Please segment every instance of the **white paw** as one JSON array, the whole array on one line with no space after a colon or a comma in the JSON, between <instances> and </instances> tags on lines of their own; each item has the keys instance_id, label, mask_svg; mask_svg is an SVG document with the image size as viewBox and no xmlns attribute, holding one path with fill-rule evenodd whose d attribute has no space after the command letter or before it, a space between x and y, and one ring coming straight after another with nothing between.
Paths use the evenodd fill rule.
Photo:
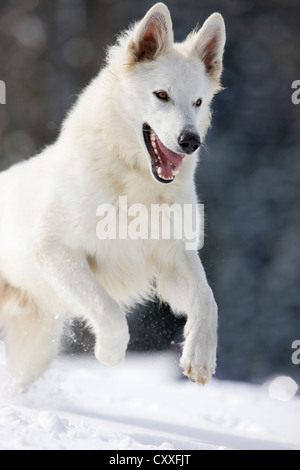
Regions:
<instances>
[{"instance_id":1,"label":"white paw","mask_svg":"<svg viewBox=\"0 0 300 470\"><path fill-rule=\"evenodd\" d=\"M129 340L129 335L128 326L124 315L121 316L116 323L115 320L110 326L106 325L103 325L96 335L95 356L101 363L111 366L114 366L121 362L124 359L128 344Z\"/></svg>"},{"instance_id":2,"label":"white paw","mask_svg":"<svg viewBox=\"0 0 300 470\"><path fill-rule=\"evenodd\" d=\"M182 357L180 363L184 375L185 375L192 381L204 385L209 381L210 381L216 370L217 335L217 309L214 302L213 307L210 309L209 316L204 320L194 324L190 321L188 321L185 329L185 334L186 340L184 344Z\"/></svg>"}]
</instances>

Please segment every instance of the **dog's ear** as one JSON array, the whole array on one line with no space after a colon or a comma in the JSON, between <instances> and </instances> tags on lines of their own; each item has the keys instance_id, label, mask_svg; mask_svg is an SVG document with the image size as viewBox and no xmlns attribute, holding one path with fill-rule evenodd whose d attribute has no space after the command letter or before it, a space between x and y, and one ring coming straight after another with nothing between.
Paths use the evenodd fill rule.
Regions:
<instances>
[{"instance_id":1,"label":"dog's ear","mask_svg":"<svg viewBox=\"0 0 300 470\"><path fill-rule=\"evenodd\" d=\"M129 45L129 52L133 62L138 62L146 60L153 60L162 53L168 50L173 43L174 40L172 22L168 8L162 3L158 3L152 7L138 25L133 37Z\"/></svg>"},{"instance_id":2,"label":"dog's ear","mask_svg":"<svg viewBox=\"0 0 300 470\"><path fill-rule=\"evenodd\" d=\"M225 24L222 15L218 13L213 13L206 21L201 29L197 33L192 35L191 39L193 40L193 51L203 62L205 66L207 74L217 81L219 82L222 71L222 62L224 49L226 38Z\"/></svg>"}]
</instances>

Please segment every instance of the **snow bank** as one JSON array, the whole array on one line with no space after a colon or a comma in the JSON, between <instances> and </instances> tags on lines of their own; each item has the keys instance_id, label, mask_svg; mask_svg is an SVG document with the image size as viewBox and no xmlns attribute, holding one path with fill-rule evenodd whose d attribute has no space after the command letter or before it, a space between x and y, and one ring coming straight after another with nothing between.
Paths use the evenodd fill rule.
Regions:
<instances>
[{"instance_id":1,"label":"snow bank","mask_svg":"<svg viewBox=\"0 0 300 470\"><path fill-rule=\"evenodd\" d=\"M91 450L184 450L255 449L300 449L300 399L296 397L289 400L285 394L274 397L275 383L261 387L244 384L214 381L204 388L181 379L176 358L170 354L138 355L130 354L120 366L111 369L101 365L91 356L59 357L43 378L34 384L26 395L6 401L0 399L0 450L70 450L74 449ZM3 374L3 361L0 357L0 374Z\"/></svg>"}]
</instances>

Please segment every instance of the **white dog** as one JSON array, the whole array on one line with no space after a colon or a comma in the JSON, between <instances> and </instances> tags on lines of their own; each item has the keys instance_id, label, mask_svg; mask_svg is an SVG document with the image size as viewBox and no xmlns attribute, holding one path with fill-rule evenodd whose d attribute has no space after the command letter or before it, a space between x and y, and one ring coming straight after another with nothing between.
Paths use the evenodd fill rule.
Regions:
<instances>
[{"instance_id":1,"label":"white dog","mask_svg":"<svg viewBox=\"0 0 300 470\"><path fill-rule=\"evenodd\" d=\"M0 325L6 336L9 375L17 390L24 389L44 371L56 353L64 315L68 313L84 318L93 329L96 337L95 356L104 364L115 365L124 358L129 338L125 310L138 299L148 297L154 285L160 298L169 303L175 313L188 315L181 364L184 374L192 380L205 384L215 371L217 338L217 307L196 250L187 252L183 241L173 237L169 240L121 238L100 240L96 233L99 220L97 210L100 204L112 204L118 213L120 196L126 196L129 205L141 204L150 209L151 204L197 204L193 180L199 148L210 124L210 103L215 93L219 91L225 35L224 21L220 14L214 13L199 31L192 32L183 43L174 43L170 13L164 4L158 3L141 20L119 38L116 45L109 49L106 66L81 95L65 121L58 140L39 155L0 174Z\"/></svg>"}]
</instances>

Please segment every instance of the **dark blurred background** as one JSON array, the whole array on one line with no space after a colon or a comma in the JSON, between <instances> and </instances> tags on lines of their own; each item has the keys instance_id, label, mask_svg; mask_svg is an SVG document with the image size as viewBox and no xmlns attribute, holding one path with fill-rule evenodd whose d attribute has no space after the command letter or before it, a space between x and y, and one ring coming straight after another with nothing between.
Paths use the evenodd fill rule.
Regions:
<instances>
[{"instance_id":1,"label":"dark blurred background","mask_svg":"<svg viewBox=\"0 0 300 470\"><path fill-rule=\"evenodd\" d=\"M223 86L227 89L215 98L213 126L209 133L196 178L199 198L205 205L207 223L206 240L201 255L220 310L218 378L260 382L275 374L289 375L299 382L300 368L291 362L292 342L300 337L300 108L292 103L292 83L300 78L300 0L167 0L173 19L176 40L181 41L197 23L201 24L214 11L222 12L226 22L228 38L224 62ZM99 70L103 62L106 46L114 42L117 34L135 19L140 19L155 2L136 0L0 0L0 77L7 85L6 105L0 105L0 169L4 170L17 161L28 158L56 139L64 116L80 91ZM135 316L130 316L131 341L130 348L137 350L169 349L181 340L182 320L175 320L166 306L153 304L138 308ZM90 349L91 341L86 332L74 324L66 342L68 350Z\"/></svg>"}]
</instances>

